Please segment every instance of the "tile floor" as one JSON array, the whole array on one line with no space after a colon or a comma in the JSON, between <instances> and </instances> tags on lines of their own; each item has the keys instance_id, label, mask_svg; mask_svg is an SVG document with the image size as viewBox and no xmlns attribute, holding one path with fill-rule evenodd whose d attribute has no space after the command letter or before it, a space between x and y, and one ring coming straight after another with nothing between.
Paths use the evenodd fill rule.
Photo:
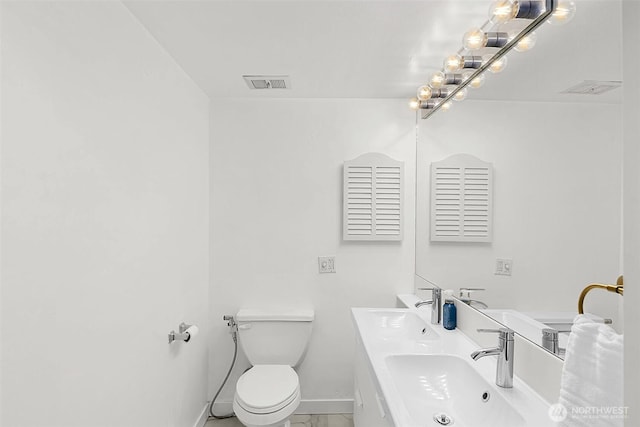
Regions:
<instances>
[{"instance_id":1,"label":"tile floor","mask_svg":"<svg viewBox=\"0 0 640 427\"><path fill-rule=\"evenodd\" d=\"M294 415L291 419L291 427L353 427L353 418L352 414L330 414L328 415ZM206 423L204 427L244 427L236 418L228 418L230 419L218 420L211 420Z\"/></svg>"}]
</instances>

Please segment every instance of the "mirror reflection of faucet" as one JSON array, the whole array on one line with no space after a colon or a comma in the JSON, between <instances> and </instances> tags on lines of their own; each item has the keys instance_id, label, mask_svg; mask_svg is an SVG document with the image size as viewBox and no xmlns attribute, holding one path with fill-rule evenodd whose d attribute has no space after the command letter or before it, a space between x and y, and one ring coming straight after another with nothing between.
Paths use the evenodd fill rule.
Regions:
<instances>
[{"instance_id":1,"label":"mirror reflection of faucet","mask_svg":"<svg viewBox=\"0 0 640 427\"><path fill-rule=\"evenodd\" d=\"M478 291L483 291L487 289L483 288L465 288L459 288L459 295L458 299L468 305L472 306L472 307L476 306L482 309L487 309L488 305L480 300L472 299L471 293Z\"/></svg>"},{"instance_id":2,"label":"mirror reflection of faucet","mask_svg":"<svg viewBox=\"0 0 640 427\"><path fill-rule=\"evenodd\" d=\"M559 333L570 333L570 331L559 331L552 328L542 329L542 347L548 351L554 354L559 356L564 359L564 356L566 352L566 348L561 348L559 344Z\"/></svg>"}]
</instances>

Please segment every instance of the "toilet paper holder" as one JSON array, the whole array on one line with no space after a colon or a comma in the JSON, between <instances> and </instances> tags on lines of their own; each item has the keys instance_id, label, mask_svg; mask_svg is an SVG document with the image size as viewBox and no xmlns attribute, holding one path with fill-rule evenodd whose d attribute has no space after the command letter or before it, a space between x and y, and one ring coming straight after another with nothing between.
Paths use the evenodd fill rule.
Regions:
<instances>
[{"instance_id":1,"label":"toilet paper holder","mask_svg":"<svg viewBox=\"0 0 640 427\"><path fill-rule=\"evenodd\" d=\"M190 325L183 322L179 326L179 332L177 333L173 329L168 335L168 342L170 345L173 341L180 340L185 342L189 342L192 337L196 335L198 331L198 327L194 325Z\"/></svg>"}]
</instances>

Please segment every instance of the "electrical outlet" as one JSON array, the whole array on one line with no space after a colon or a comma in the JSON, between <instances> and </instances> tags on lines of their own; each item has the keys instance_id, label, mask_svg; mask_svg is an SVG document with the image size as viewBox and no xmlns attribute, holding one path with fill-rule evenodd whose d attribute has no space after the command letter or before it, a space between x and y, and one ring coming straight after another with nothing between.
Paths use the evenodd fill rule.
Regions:
<instances>
[{"instance_id":1,"label":"electrical outlet","mask_svg":"<svg viewBox=\"0 0 640 427\"><path fill-rule=\"evenodd\" d=\"M333 256L320 256L322 257L318 257L318 261L319 273L335 273L335 257Z\"/></svg>"},{"instance_id":2,"label":"electrical outlet","mask_svg":"<svg viewBox=\"0 0 640 427\"><path fill-rule=\"evenodd\" d=\"M512 259L496 259L496 264L495 275L500 275L511 276L512 273L513 261Z\"/></svg>"}]
</instances>

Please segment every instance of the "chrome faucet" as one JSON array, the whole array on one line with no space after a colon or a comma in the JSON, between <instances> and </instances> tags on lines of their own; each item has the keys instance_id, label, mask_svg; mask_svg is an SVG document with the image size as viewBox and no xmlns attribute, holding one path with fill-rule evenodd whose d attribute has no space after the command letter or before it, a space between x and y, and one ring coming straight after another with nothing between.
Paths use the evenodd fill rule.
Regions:
<instances>
[{"instance_id":1,"label":"chrome faucet","mask_svg":"<svg viewBox=\"0 0 640 427\"><path fill-rule=\"evenodd\" d=\"M416 308L429 304L431 305L431 324L439 324L441 320L442 314L442 289L433 287L435 288L417 288L420 290L432 290L432 299L427 301L420 301L415 304Z\"/></svg>"},{"instance_id":2,"label":"chrome faucet","mask_svg":"<svg viewBox=\"0 0 640 427\"><path fill-rule=\"evenodd\" d=\"M499 334L499 340L498 347L482 349L475 351L470 355L474 361L486 356L497 355L498 357L496 373L496 385L505 388L513 388L513 375L514 363L513 359L514 353L514 332L507 328L502 328L498 329L478 329L478 332L493 332Z\"/></svg>"}]
</instances>

